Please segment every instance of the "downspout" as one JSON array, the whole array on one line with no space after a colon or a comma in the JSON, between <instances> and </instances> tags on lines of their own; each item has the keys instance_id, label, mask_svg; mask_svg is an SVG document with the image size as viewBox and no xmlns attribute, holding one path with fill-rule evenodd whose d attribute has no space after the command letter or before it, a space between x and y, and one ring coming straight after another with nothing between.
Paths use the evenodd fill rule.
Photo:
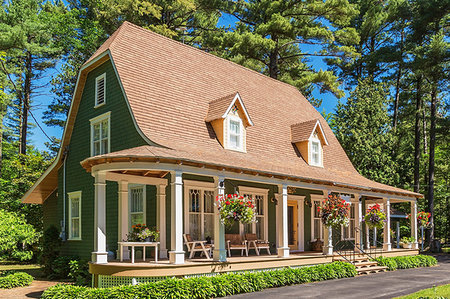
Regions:
<instances>
[{"instance_id":1,"label":"downspout","mask_svg":"<svg viewBox=\"0 0 450 299\"><path fill-rule=\"evenodd\" d=\"M61 232L60 237L62 241L66 241L66 161L68 153L68 146L65 147L62 157L63 161L63 179L62 190L63 196L62 194L63 204L63 217L61 225Z\"/></svg>"}]
</instances>

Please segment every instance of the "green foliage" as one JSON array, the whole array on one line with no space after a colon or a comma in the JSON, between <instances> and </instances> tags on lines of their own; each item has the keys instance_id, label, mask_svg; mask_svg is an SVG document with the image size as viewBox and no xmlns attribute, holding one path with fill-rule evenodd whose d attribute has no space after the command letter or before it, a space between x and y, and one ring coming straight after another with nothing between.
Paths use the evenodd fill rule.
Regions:
<instances>
[{"instance_id":1,"label":"green foliage","mask_svg":"<svg viewBox=\"0 0 450 299\"><path fill-rule=\"evenodd\" d=\"M28 224L23 216L16 213L0 209L0 257L14 260L25 261L31 260L33 256L32 246L39 240L39 234L32 225Z\"/></svg>"},{"instance_id":2,"label":"green foliage","mask_svg":"<svg viewBox=\"0 0 450 299\"><path fill-rule=\"evenodd\" d=\"M59 236L59 230L55 226L51 226L44 231L43 237L41 242L42 248L39 260L39 262L43 267L43 271L46 276L51 276L53 273L53 263L59 255L61 244L61 240Z\"/></svg>"},{"instance_id":3,"label":"green foliage","mask_svg":"<svg viewBox=\"0 0 450 299\"><path fill-rule=\"evenodd\" d=\"M337 105L336 112L334 119L336 136L359 173L368 178L379 182L394 185L398 182L399 178L396 168L396 164L391 156L395 140L390 127L391 120L387 110L387 93L386 86L374 83L369 79L359 82L359 84L351 94L346 103L340 103Z\"/></svg>"},{"instance_id":4,"label":"green foliage","mask_svg":"<svg viewBox=\"0 0 450 299\"><path fill-rule=\"evenodd\" d=\"M27 286L31 284L33 280L32 276L24 272L16 272L14 273L8 274L4 276L0 276L0 289L7 289Z\"/></svg>"},{"instance_id":5,"label":"green foliage","mask_svg":"<svg viewBox=\"0 0 450 299\"><path fill-rule=\"evenodd\" d=\"M73 286L69 285L58 285L50 288L45 291L41 297L45 299L86 298L205 298L222 297L236 294L253 292L263 290L263 289L303 283L348 277L353 277L357 275L355 267L349 263L337 262L329 264L298 268L286 268L279 270L260 272L231 273L209 277L200 277L181 279L171 278L157 282L140 284L135 286L123 286L100 289Z\"/></svg>"},{"instance_id":6,"label":"green foliage","mask_svg":"<svg viewBox=\"0 0 450 299\"><path fill-rule=\"evenodd\" d=\"M89 272L89 265L88 260L70 260L69 263L69 271L68 276L74 281L76 285L85 286L89 285L91 281L91 275Z\"/></svg>"},{"instance_id":7,"label":"green foliage","mask_svg":"<svg viewBox=\"0 0 450 299\"><path fill-rule=\"evenodd\" d=\"M77 261L79 258L75 256L59 256L52 261L51 266L51 273L47 276L51 279L67 279L69 276L70 271L71 273L71 261ZM75 277L76 273L74 270L73 274Z\"/></svg>"},{"instance_id":8,"label":"green foliage","mask_svg":"<svg viewBox=\"0 0 450 299\"><path fill-rule=\"evenodd\" d=\"M424 255L417 255L415 256L410 256L388 257L379 257L373 260L377 261L378 265L382 266L386 266L389 271L393 271L399 269L404 269L422 267L428 267L436 265L437 261L435 257Z\"/></svg>"}]
</instances>

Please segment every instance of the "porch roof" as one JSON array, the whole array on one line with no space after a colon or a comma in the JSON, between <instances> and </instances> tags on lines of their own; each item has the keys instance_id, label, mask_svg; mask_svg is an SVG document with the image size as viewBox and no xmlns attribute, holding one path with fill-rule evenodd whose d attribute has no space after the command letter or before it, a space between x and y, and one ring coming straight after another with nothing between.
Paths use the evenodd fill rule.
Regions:
<instances>
[{"instance_id":1,"label":"porch roof","mask_svg":"<svg viewBox=\"0 0 450 299\"><path fill-rule=\"evenodd\" d=\"M263 157L249 153L244 153L228 151L225 159L222 152L214 151L210 151L190 145L186 145L181 149L172 149L147 145L87 158L81 162L82 166L89 172L93 166L105 163L120 162L152 162L181 163L188 165L218 169L226 169L230 171L241 172L279 178L330 186L388 194L395 194L403 196L416 197L420 197L423 195L372 181L354 172L332 169L327 169L319 167L312 168L307 173L295 163L288 163L282 157L275 159L272 157Z\"/></svg>"}]
</instances>

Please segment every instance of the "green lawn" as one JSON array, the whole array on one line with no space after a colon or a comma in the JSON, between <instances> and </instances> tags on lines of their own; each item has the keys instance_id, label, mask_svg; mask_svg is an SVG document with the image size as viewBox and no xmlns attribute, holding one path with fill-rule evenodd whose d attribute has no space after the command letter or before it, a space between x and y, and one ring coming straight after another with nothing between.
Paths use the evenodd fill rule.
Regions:
<instances>
[{"instance_id":1,"label":"green lawn","mask_svg":"<svg viewBox=\"0 0 450 299\"><path fill-rule=\"evenodd\" d=\"M41 270L41 266L36 264L14 264L7 262L0 262L0 271L4 271L9 270L16 271L25 272L29 274L35 278L42 277L43 275Z\"/></svg>"},{"instance_id":2,"label":"green lawn","mask_svg":"<svg viewBox=\"0 0 450 299\"><path fill-rule=\"evenodd\" d=\"M448 285L444 285L427 289L419 291L415 293L408 295L400 297L397 297L397 299L411 299L424 298L428 298L432 299L436 298L442 299L446 298L450 298L450 284L446 284Z\"/></svg>"},{"instance_id":3,"label":"green lawn","mask_svg":"<svg viewBox=\"0 0 450 299\"><path fill-rule=\"evenodd\" d=\"M446 253L450 253L450 247L446 248L442 248L443 252Z\"/></svg>"}]
</instances>

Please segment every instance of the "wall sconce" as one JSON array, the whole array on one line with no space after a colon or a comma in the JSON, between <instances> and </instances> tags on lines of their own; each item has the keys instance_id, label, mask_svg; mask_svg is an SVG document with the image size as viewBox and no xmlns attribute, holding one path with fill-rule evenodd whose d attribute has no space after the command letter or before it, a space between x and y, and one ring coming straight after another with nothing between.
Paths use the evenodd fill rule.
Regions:
<instances>
[{"instance_id":1,"label":"wall sconce","mask_svg":"<svg viewBox=\"0 0 450 299\"><path fill-rule=\"evenodd\" d=\"M271 200L272 203L275 203L275 205L278 205L278 200L274 197L272 197Z\"/></svg>"},{"instance_id":2,"label":"wall sconce","mask_svg":"<svg viewBox=\"0 0 450 299\"><path fill-rule=\"evenodd\" d=\"M305 204L305 205L311 208L312 207L312 203L311 200L307 199L306 198L304 202Z\"/></svg>"}]
</instances>

